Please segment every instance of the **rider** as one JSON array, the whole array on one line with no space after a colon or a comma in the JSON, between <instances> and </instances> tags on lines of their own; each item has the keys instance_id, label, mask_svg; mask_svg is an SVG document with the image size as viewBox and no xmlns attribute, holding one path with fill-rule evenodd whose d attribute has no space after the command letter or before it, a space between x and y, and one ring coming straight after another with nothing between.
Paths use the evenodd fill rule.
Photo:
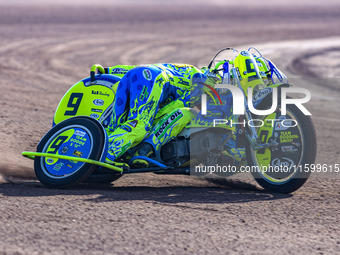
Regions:
<instances>
[{"instance_id":1,"label":"rider","mask_svg":"<svg viewBox=\"0 0 340 255\"><path fill-rule=\"evenodd\" d=\"M107 128L109 139L109 148L106 162L112 163L129 149L144 141L136 152L135 156L149 156L159 150L162 145L168 142L179 134L184 127L188 124L194 111L189 107L195 105L199 99L200 90L204 89L214 84L214 80L209 78L202 72L205 70L200 70L193 66L184 64L151 64L153 65L130 66L122 65L105 68L107 73L122 77L118 85L112 114L110 124ZM148 161L138 159L131 163L139 167L148 167Z\"/></svg>"}]
</instances>

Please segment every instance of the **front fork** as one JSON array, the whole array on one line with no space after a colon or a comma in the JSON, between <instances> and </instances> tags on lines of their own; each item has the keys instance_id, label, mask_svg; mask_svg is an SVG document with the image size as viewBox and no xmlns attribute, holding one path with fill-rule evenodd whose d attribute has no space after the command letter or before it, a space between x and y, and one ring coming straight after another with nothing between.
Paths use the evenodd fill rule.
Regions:
<instances>
[{"instance_id":1,"label":"front fork","mask_svg":"<svg viewBox=\"0 0 340 255\"><path fill-rule=\"evenodd\" d=\"M263 148L263 144L261 147L260 140L258 137L255 127L249 125L249 124L252 120L252 117L249 111L248 106L247 104L246 106L246 110L245 119L248 124L248 129L245 129L245 136L253 149L256 150Z\"/></svg>"},{"instance_id":2,"label":"front fork","mask_svg":"<svg viewBox=\"0 0 340 255\"><path fill-rule=\"evenodd\" d=\"M249 123L253 123L251 113L249 109L246 95L244 91L241 86L238 76L234 68L233 67L232 71L233 75L236 79L238 87L240 88L244 95L245 115L245 119L248 124L248 128L244 130L246 139L247 139L250 144L250 145L254 150L258 150L268 148L274 148L278 146L278 144L276 141L272 141L269 143L261 143L261 142L257 134L257 129L253 126L249 125Z\"/></svg>"},{"instance_id":3,"label":"front fork","mask_svg":"<svg viewBox=\"0 0 340 255\"><path fill-rule=\"evenodd\" d=\"M245 129L245 136L253 149L254 150L258 150L267 148L272 149L274 149L278 147L279 143L274 139L272 140L268 143L261 143L260 139L257 134L257 131L254 126L250 126L249 123L253 120L250 112L249 109L246 109L246 111L245 118L248 124L249 129ZM246 107L247 108L248 108L247 104Z\"/></svg>"}]
</instances>

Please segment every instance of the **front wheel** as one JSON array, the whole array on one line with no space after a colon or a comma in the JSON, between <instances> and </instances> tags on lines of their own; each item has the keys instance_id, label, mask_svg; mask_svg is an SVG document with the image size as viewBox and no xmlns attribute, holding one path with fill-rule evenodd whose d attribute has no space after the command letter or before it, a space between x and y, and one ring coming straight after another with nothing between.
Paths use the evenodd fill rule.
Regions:
<instances>
[{"instance_id":1,"label":"front wheel","mask_svg":"<svg viewBox=\"0 0 340 255\"><path fill-rule=\"evenodd\" d=\"M98 121L89 117L75 117L66 120L53 127L43 138L37 146L37 152L84 158L100 161L106 142L106 132ZM63 188L68 187L84 180L95 170L97 166L90 164L81 162L76 160L68 160L49 157L36 157L34 162L35 174L41 183L50 188Z\"/></svg>"},{"instance_id":2,"label":"front wheel","mask_svg":"<svg viewBox=\"0 0 340 255\"><path fill-rule=\"evenodd\" d=\"M247 143L246 147L247 163L252 169L252 174L259 185L269 192L288 193L294 192L304 184L310 175L308 168L305 168L305 164L314 164L316 155L316 136L312 121L309 116L305 116L295 105L287 105L287 111L285 116L281 115L280 109L268 116L262 117L264 124L262 127L257 128L257 134L262 144L263 143L277 142L277 146L270 148L255 150Z\"/></svg>"}]
</instances>

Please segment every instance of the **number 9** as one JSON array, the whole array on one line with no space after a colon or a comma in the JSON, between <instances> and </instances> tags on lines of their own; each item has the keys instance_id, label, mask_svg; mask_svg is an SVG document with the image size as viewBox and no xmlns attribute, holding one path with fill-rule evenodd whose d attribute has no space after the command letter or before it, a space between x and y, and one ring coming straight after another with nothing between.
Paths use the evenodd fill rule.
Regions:
<instances>
[{"instance_id":1,"label":"number 9","mask_svg":"<svg viewBox=\"0 0 340 255\"><path fill-rule=\"evenodd\" d=\"M67 116L72 115L72 116L76 115L80 105L83 95L83 93L72 93L68 102L67 107L72 108L73 108L73 110L67 111L65 111L64 115Z\"/></svg>"}]
</instances>

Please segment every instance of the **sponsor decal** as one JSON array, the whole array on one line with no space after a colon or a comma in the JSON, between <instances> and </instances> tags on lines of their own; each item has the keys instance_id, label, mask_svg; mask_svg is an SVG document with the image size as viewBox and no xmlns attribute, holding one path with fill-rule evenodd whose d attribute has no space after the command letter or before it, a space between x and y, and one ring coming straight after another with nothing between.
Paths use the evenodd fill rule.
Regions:
<instances>
[{"instance_id":1,"label":"sponsor decal","mask_svg":"<svg viewBox=\"0 0 340 255\"><path fill-rule=\"evenodd\" d=\"M71 141L74 141L72 142L77 141L79 144L80 142L83 146L85 144L82 142L86 142L87 140L87 139L81 136L76 136L76 139L71 138ZM77 140L78 139L80 140Z\"/></svg>"},{"instance_id":2,"label":"sponsor decal","mask_svg":"<svg viewBox=\"0 0 340 255\"><path fill-rule=\"evenodd\" d=\"M147 88L148 87L144 86L140 96L139 99L140 100L142 101L148 97L149 93L147 92Z\"/></svg>"},{"instance_id":3,"label":"sponsor decal","mask_svg":"<svg viewBox=\"0 0 340 255\"><path fill-rule=\"evenodd\" d=\"M130 125L135 128L137 125L138 124L138 120L134 120L130 122L127 123Z\"/></svg>"},{"instance_id":4,"label":"sponsor decal","mask_svg":"<svg viewBox=\"0 0 340 255\"><path fill-rule=\"evenodd\" d=\"M104 104L104 100L100 99L95 99L94 101L93 99L93 104L97 106L103 106Z\"/></svg>"},{"instance_id":5,"label":"sponsor decal","mask_svg":"<svg viewBox=\"0 0 340 255\"><path fill-rule=\"evenodd\" d=\"M84 154L83 153L77 150L74 150L73 155L79 157L80 157Z\"/></svg>"},{"instance_id":6,"label":"sponsor decal","mask_svg":"<svg viewBox=\"0 0 340 255\"><path fill-rule=\"evenodd\" d=\"M296 142L292 142L291 144L297 147L300 147L301 145L301 144Z\"/></svg>"},{"instance_id":7,"label":"sponsor decal","mask_svg":"<svg viewBox=\"0 0 340 255\"><path fill-rule=\"evenodd\" d=\"M291 126L286 126L282 125L282 122L276 122L275 125L275 130L278 131L282 131L286 130Z\"/></svg>"},{"instance_id":8,"label":"sponsor decal","mask_svg":"<svg viewBox=\"0 0 340 255\"><path fill-rule=\"evenodd\" d=\"M98 91L92 90L92 94L96 95L107 96L111 96L107 93L105 93L101 91Z\"/></svg>"},{"instance_id":9,"label":"sponsor decal","mask_svg":"<svg viewBox=\"0 0 340 255\"><path fill-rule=\"evenodd\" d=\"M289 143L293 142L293 139L299 138L299 135L295 135L290 132L292 131L284 131L280 133L280 143Z\"/></svg>"},{"instance_id":10,"label":"sponsor decal","mask_svg":"<svg viewBox=\"0 0 340 255\"><path fill-rule=\"evenodd\" d=\"M121 68L114 68L111 70L111 74L125 74L129 71L127 69Z\"/></svg>"},{"instance_id":11,"label":"sponsor decal","mask_svg":"<svg viewBox=\"0 0 340 255\"><path fill-rule=\"evenodd\" d=\"M79 136L84 137L86 133L82 131L76 130L75 133L76 136Z\"/></svg>"},{"instance_id":12,"label":"sponsor decal","mask_svg":"<svg viewBox=\"0 0 340 255\"><path fill-rule=\"evenodd\" d=\"M89 116L96 119L99 118L99 114L96 114L94 113Z\"/></svg>"},{"instance_id":13,"label":"sponsor decal","mask_svg":"<svg viewBox=\"0 0 340 255\"><path fill-rule=\"evenodd\" d=\"M148 69L144 69L143 71L143 75L145 79L150 81L152 78L152 74L150 70Z\"/></svg>"},{"instance_id":14,"label":"sponsor decal","mask_svg":"<svg viewBox=\"0 0 340 255\"><path fill-rule=\"evenodd\" d=\"M270 88L266 88L264 89L263 89L259 91L254 95L253 100L253 101L257 101L262 99L272 91L272 89Z\"/></svg>"},{"instance_id":15,"label":"sponsor decal","mask_svg":"<svg viewBox=\"0 0 340 255\"><path fill-rule=\"evenodd\" d=\"M283 153L293 153L298 151L295 147L291 145L286 145L288 146L282 146L281 149Z\"/></svg>"},{"instance_id":16,"label":"sponsor decal","mask_svg":"<svg viewBox=\"0 0 340 255\"><path fill-rule=\"evenodd\" d=\"M76 136L77 139L72 138L70 139L71 145L70 145L72 148L73 144L75 144L74 147L84 146L86 141L86 138L83 138L79 136Z\"/></svg>"},{"instance_id":17,"label":"sponsor decal","mask_svg":"<svg viewBox=\"0 0 340 255\"><path fill-rule=\"evenodd\" d=\"M54 159L50 158L48 158L47 161L47 163L52 164L54 161Z\"/></svg>"},{"instance_id":18,"label":"sponsor decal","mask_svg":"<svg viewBox=\"0 0 340 255\"><path fill-rule=\"evenodd\" d=\"M68 147L63 147L61 151L62 154L66 154L68 150Z\"/></svg>"},{"instance_id":19,"label":"sponsor decal","mask_svg":"<svg viewBox=\"0 0 340 255\"><path fill-rule=\"evenodd\" d=\"M179 81L178 79L178 84L184 85L188 86L189 84L189 82L184 80L183 78L178 77Z\"/></svg>"},{"instance_id":20,"label":"sponsor decal","mask_svg":"<svg viewBox=\"0 0 340 255\"><path fill-rule=\"evenodd\" d=\"M64 164L65 163L61 163L61 162L57 164L56 164L53 169L54 170L59 171Z\"/></svg>"},{"instance_id":21,"label":"sponsor decal","mask_svg":"<svg viewBox=\"0 0 340 255\"><path fill-rule=\"evenodd\" d=\"M294 162L290 159L285 157L281 158L282 159L278 158L274 158L271 163L273 166L280 167L284 167L290 169L294 166Z\"/></svg>"},{"instance_id":22,"label":"sponsor decal","mask_svg":"<svg viewBox=\"0 0 340 255\"><path fill-rule=\"evenodd\" d=\"M275 131L284 131L291 127L294 127L293 122L293 120L289 120L289 119L287 120L285 116L280 116L279 118L280 122L275 122L275 128L274 126Z\"/></svg>"},{"instance_id":23,"label":"sponsor decal","mask_svg":"<svg viewBox=\"0 0 340 255\"><path fill-rule=\"evenodd\" d=\"M160 125L156 131L155 135L157 139L159 139L164 135L168 128L180 118L183 116L183 113L179 110L173 114L166 120L161 124Z\"/></svg>"},{"instance_id":24,"label":"sponsor decal","mask_svg":"<svg viewBox=\"0 0 340 255\"><path fill-rule=\"evenodd\" d=\"M241 51L241 53L239 53L243 56L247 56L245 57L250 56L250 53L247 51Z\"/></svg>"},{"instance_id":25,"label":"sponsor decal","mask_svg":"<svg viewBox=\"0 0 340 255\"><path fill-rule=\"evenodd\" d=\"M103 111L104 110L92 108L91 111L94 112L102 113Z\"/></svg>"}]
</instances>

